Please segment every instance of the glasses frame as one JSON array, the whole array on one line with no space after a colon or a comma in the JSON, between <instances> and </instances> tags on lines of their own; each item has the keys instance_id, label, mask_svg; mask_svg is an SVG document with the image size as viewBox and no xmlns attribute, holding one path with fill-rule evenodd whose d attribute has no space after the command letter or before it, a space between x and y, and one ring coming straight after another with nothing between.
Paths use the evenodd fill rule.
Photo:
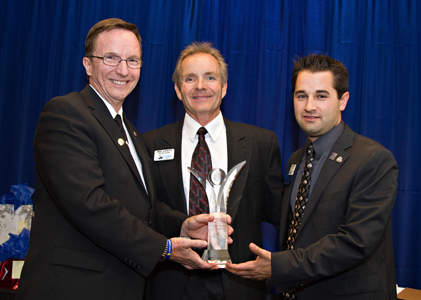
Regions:
<instances>
[{"instance_id":1,"label":"glasses frame","mask_svg":"<svg viewBox=\"0 0 421 300\"><path fill-rule=\"evenodd\" d=\"M106 56L99 56L91 55L86 57L90 57L102 59L104 64L108 66L111 66L116 67L120 65L121 61L125 61L128 68L133 69L140 69L142 66L144 61L140 60L140 66L137 68L130 67L128 63L128 60L132 58L124 59L123 59L119 56L115 55L111 55L109 56L118 57L120 59L117 65L111 65L106 63L105 60Z\"/></svg>"}]
</instances>

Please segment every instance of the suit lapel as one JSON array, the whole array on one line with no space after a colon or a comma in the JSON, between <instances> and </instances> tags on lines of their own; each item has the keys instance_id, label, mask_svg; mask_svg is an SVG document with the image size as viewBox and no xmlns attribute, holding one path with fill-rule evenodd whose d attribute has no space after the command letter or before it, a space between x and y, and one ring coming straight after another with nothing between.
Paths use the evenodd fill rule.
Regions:
<instances>
[{"instance_id":1,"label":"suit lapel","mask_svg":"<svg viewBox=\"0 0 421 300\"><path fill-rule=\"evenodd\" d=\"M333 178L340 168L344 167L349 155L346 149L352 146L354 134L352 130L346 125L345 129L339 138L335 143L330 151L333 152L338 153L338 157L342 157L342 162L340 163L335 160L332 160L328 157L324 163L311 194L308 202L306 206L300 229L298 235L305 225L321 198L325 190Z\"/></svg>"},{"instance_id":2,"label":"suit lapel","mask_svg":"<svg viewBox=\"0 0 421 300\"><path fill-rule=\"evenodd\" d=\"M290 225L291 219L291 211L292 211L290 203L291 196L295 180L301 180L298 178L296 178L299 166L302 156L304 152L304 148L303 148L293 154L289 160L287 172L289 172L289 170L294 163L296 165L295 170L292 176L293 176L290 182L286 187L284 193L284 197L281 210L280 238L281 243L285 242L287 238L288 230Z\"/></svg>"},{"instance_id":3,"label":"suit lapel","mask_svg":"<svg viewBox=\"0 0 421 300\"><path fill-rule=\"evenodd\" d=\"M155 191L154 186L152 174L150 170L151 168L151 161L145 145L142 139L140 134L135 127L126 117L123 112L123 117L127 130L134 145L138 156L141 162L142 170L143 175L147 191L151 199L154 199L154 195ZM139 172L136 173L136 174L143 185ZM134 162L129 150L130 157L132 158L133 164ZM138 171L136 165L134 164L136 171Z\"/></svg>"},{"instance_id":4,"label":"suit lapel","mask_svg":"<svg viewBox=\"0 0 421 300\"><path fill-rule=\"evenodd\" d=\"M92 108L92 113L93 115L103 127L110 137L115 146L123 157L133 173L142 185L143 187L143 183L134 161L131 155L129 148L126 144L121 145L117 142L120 138L124 139L122 134L112 117L107 107L92 88L88 85L81 93L88 107Z\"/></svg>"},{"instance_id":5,"label":"suit lapel","mask_svg":"<svg viewBox=\"0 0 421 300\"><path fill-rule=\"evenodd\" d=\"M186 196L184 192L182 170L181 159L181 148L182 130L184 119L174 124L166 126L165 128L158 137L155 142L155 150L170 149L174 149L175 153L174 159L172 160L157 162L159 167L159 172L166 190L167 190L174 208L187 214L188 214L185 200Z\"/></svg>"},{"instance_id":6,"label":"suit lapel","mask_svg":"<svg viewBox=\"0 0 421 300\"><path fill-rule=\"evenodd\" d=\"M232 217L232 221L234 221L243 193L248 176L252 154L252 140L239 128L237 123L232 122L224 118L224 122L226 127L227 137L228 159L228 171L237 164L245 160L246 162L232 186L227 203L227 213Z\"/></svg>"}]
</instances>

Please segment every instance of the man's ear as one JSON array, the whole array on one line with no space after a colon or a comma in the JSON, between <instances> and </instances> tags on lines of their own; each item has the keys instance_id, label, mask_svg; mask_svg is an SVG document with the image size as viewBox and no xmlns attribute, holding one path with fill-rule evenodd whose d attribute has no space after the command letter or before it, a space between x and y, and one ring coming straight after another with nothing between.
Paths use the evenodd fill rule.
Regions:
<instances>
[{"instance_id":1,"label":"man's ear","mask_svg":"<svg viewBox=\"0 0 421 300\"><path fill-rule=\"evenodd\" d=\"M174 83L174 86L177 96L179 99L180 100L182 101L182 96L181 92L178 87L176 83Z\"/></svg>"},{"instance_id":2,"label":"man's ear","mask_svg":"<svg viewBox=\"0 0 421 300\"><path fill-rule=\"evenodd\" d=\"M345 92L342 96L340 100L341 104L340 102L340 111L344 111L346 107L349 97L349 92L347 92L349 91Z\"/></svg>"},{"instance_id":3,"label":"man's ear","mask_svg":"<svg viewBox=\"0 0 421 300\"><path fill-rule=\"evenodd\" d=\"M226 94L227 90L227 82L223 85L222 90L222 98L224 98Z\"/></svg>"},{"instance_id":4,"label":"man's ear","mask_svg":"<svg viewBox=\"0 0 421 300\"><path fill-rule=\"evenodd\" d=\"M83 60L83 64L88 77L91 76L92 76L91 67L92 69L92 62L90 58L86 57L84 57Z\"/></svg>"}]
</instances>

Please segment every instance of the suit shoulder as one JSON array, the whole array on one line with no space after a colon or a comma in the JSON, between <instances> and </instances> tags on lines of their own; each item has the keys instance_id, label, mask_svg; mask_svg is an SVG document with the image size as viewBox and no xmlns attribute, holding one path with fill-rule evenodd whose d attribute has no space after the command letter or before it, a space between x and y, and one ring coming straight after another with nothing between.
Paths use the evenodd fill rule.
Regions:
<instances>
[{"instance_id":1,"label":"suit shoulder","mask_svg":"<svg viewBox=\"0 0 421 300\"><path fill-rule=\"evenodd\" d=\"M297 162L304 150L305 149L301 148L292 153L290 157L289 157L287 162L287 166L289 166L293 163L297 163Z\"/></svg>"},{"instance_id":2,"label":"suit shoulder","mask_svg":"<svg viewBox=\"0 0 421 300\"><path fill-rule=\"evenodd\" d=\"M51 112L58 114L68 115L77 112L82 113L82 111L86 111L87 106L84 104L84 100L82 96L79 92L73 92L66 95L54 97L46 103L42 111L41 115Z\"/></svg>"},{"instance_id":3,"label":"suit shoulder","mask_svg":"<svg viewBox=\"0 0 421 300\"><path fill-rule=\"evenodd\" d=\"M48 103L53 102L53 103L58 102L74 102L76 98L82 100L83 98L80 92L75 91L65 95L59 96L57 96L51 99Z\"/></svg>"},{"instance_id":4,"label":"suit shoulder","mask_svg":"<svg viewBox=\"0 0 421 300\"><path fill-rule=\"evenodd\" d=\"M162 127L151 130L142 134L142 138L147 139L153 138L153 139L159 136L163 133L166 132L173 131L177 123L172 123L162 126Z\"/></svg>"},{"instance_id":5,"label":"suit shoulder","mask_svg":"<svg viewBox=\"0 0 421 300\"><path fill-rule=\"evenodd\" d=\"M354 143L352 149L357 152L364 152L368 154L375 153L382 153L384 152L389 154L393 156L391 152L385 147L380 143L368 137L357 134L355 134L354 141Z\"/></svg>"},{"instance_id":6,"label":"suit shoulder","mask_svg":"<svg viewBox=\"0 0 421 300\"><path fill-rule=\"evenodd\" d=\"M154 144L155 141L164 137L164 136L168 136L177 135L179 131L181 133L182 123L178 122L177 123L173 123L165 125L159 128L143 133L141 136L148 148L152 148Z\"/></svg>"},{"instance_id":7,"label":"suit shoulder","mask_svg":"<svg viewBox=\"0 0 421 300\"><path fill-rule=\"evenodd\" d=\"M231 128L234 129L238 129L244 132L247 132L252 134L269 135L276 135L274 131L246 123L235 122L231 121L227 121L226 123L227 129Z\"/></svg>"}]
</instances>

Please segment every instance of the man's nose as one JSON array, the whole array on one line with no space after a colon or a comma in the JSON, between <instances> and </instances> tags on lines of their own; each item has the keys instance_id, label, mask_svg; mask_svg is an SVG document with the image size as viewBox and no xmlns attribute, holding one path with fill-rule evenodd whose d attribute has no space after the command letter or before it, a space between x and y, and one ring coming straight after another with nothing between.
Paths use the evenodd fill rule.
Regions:
<instances>
[{"instance_id":1,"label":"man's nose","mask_svg":"<svg viewBox=\"0 0 421 300\"><path fill-rule=\"evenodd\" d=\"M121 60L119 64L116 68L116 72L120 75L123 76L127 76L129 73L127 62L126 60Z\"/></svg>"},{"instance_id":2,"label":"man's nose","mask_svg":"<svg viewBox=\"0 0 421 300\"><path fill-rule=\"evenodd\" d=\"M201 90L205 89L206 87L204 80L202 78L198 78L196 86L196 89Z\"/></svg>"},{"instance_id":3,"label":"man's nose","mask_svg":"<svg viewBox=\"0 0 421 300\"><path fill-rule=\"evenodd\" d=\"M315 103L314 99L310 96L308 99L304 108L307 111L312 111L316 109Z\"/></svg>"}]
</instances>

